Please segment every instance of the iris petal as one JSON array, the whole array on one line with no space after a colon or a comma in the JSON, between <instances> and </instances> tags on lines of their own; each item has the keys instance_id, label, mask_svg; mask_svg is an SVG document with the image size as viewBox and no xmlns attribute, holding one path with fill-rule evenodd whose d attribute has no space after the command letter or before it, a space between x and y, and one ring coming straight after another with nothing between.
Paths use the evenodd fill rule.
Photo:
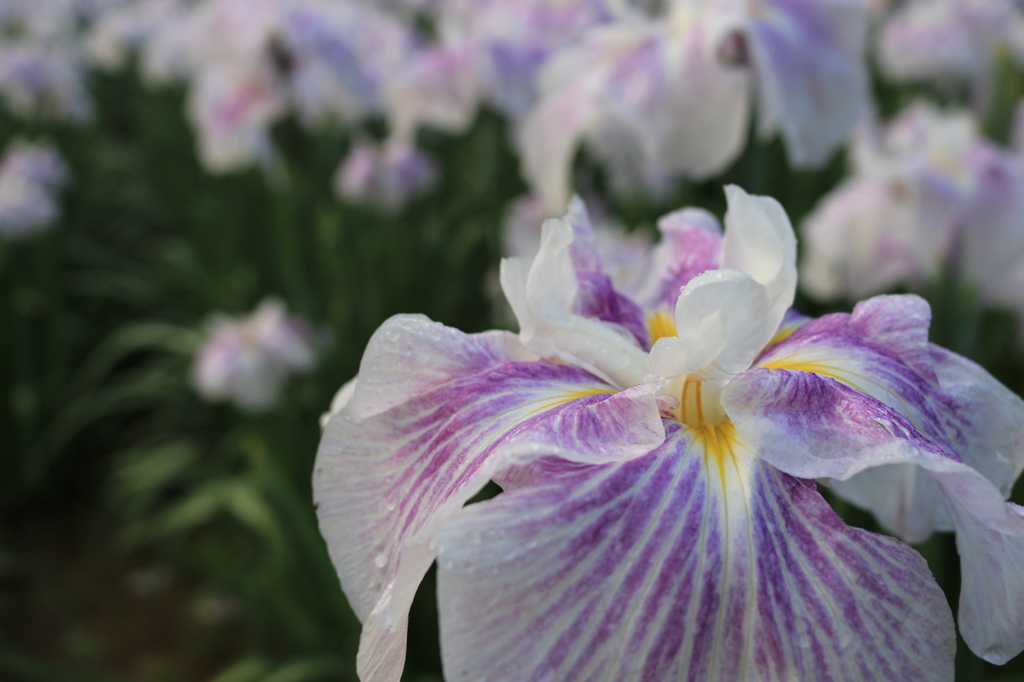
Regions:
<instances>
[{"instance_id":1,"label":"iris petal","mask_svg":"<svg viewBox=\"0 0 1024 682\"><path fill-rule=\"evenodd\" d=\"M521 361L524 351L510 334L467 336L421 317L401 316L388 322L370 343L351 402L329 419L316 461L313 485L321 529L349 600L364 626L358 665L363 680L398 680L404 655L406 618L416 588L434 558L433 529L438 520L453 513L503 467L545 453L599 462L639 456L661 443L665 436L652 387L640 386L620 394L590 373L573 366ZM423 369L423 377L411 370L404 378L394 370L403 363ZM431 345L441 337L447 343Z\"/></svg>"},{"instance_id":2,"label":"iris petal","mask_svg":"<svg viewBox=\"0 0 1024 682\"><path fill-rule=\"evenodd\" d=\"M960 626L965 640L974 652L992 662L1003 663L1024 649L1024 585L1011 578L1024 554L1024 515L1021 508L1005 501L997 486L941 445L920 432L910 420L896 410L834 378L805 371L786 369L754 369L738 376L723 390L722 403L742 436L764 460L795 477L845 479L874 468L914 465L923 469L940 488L957 533L963 580L960 601Z\"/></svg>"},{"instance_id":3,"label":"iris petal","mask_svg":"<svg viewBox=\"0 0 1024 682\"><path fill-rule=\"evenodd\" d=\"M725 218L726 232L722 242L721 267L734 269L747 274L766 288L771 303L772 331L776 329L793 303L797 282L796 259L796 240L792 225L784 210L776 200L770 197L750 195L736 185L728 185L726 189L728 208Z\"/></svg>"},{"instance_id":4,"label":"iris petal","mask_svg":"<svg viewBox=\"0 0 1024 682\"><path fill-rule=\"evenodd\" d=\"M764 0L749 22L747 34L758 74L760 116L762 133L780 128L792 163L802 166L821 164L843 141L860 116L866 97L868 83L863 61L867 24L864 3L859 0Z\"/></svg>"},{"instance_id":5,"label":"iris petal","mask_svg":"<svg viewBox=\"0 0 1024 682\"><path fill-rule=\"evenodd\" d=\"M648 310L662 310L672 315L681 289L695 277L707 271L718 268L722 237L721 228L716 218L705 210L689 208L671 213L659 219L658 224L661 240L654 250L650 273L636 296L638 302Z\"/></svg>"},{"instance_id":6,"label":"iris petal","mask_svg":"<svg viewBox=\"0 0 1024 682\"><path fill-rule=\"evenodd\" d=\"M565 219L545 221L541 246L535 259L517 258L502 260L501 285L520 325L523 343L540 356L557 358L584 368L622 388L639 384L647 373L646 334L642 311L633 303L615 291L608 277L600 269L595 247L587 243L593 236L584 220L581 203L573 202Z\"/></svg>"},{"instance_id":7,"label":"iris petal","mask_svg":"<svg viewBox=\"0 0 1024 682\"><path fill-rule=\"evenodd\" d=\"M465 509L439 526L439 602L446 679L561 680L626 680L951 679L954 642L952 616L920 555L899 541L845 526L812 487L757 460L724 426L706 431L675 426L658 451L619 465L578 467Z\"/></svg>"},{"instance_id":8,"label":"iris petal","mask_svg":"<svg viewBox=\"0 0 1024 682\"><path fill-rule=\"evenodd\" d=\"M761 367L802 370L833 378L889 406L908 420L917 431L988 478L1006 496L1024 464L1024 402L972 362L927 343L930 312L925 301L914 296L880 296L858 304L852 315L836 314L811 321L763 355L758 362ZM910 542L925 540L933 529L953 530L952 520L942 494L928 476L912 465L892 465L884 471L867 471L834 487L836 493L873 511L883 525Z\"/></svg>"}]
</instances>

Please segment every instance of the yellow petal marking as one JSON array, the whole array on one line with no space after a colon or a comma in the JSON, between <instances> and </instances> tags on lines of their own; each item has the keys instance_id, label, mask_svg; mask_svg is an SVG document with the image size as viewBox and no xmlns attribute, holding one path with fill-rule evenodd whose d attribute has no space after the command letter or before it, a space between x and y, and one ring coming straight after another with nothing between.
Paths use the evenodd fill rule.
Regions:
<instances>
[{"instance_id":1,"label":"yellow petal marking","mask_svg":"<svg viewBox=\"0 0 1024 682\"><path fill-rule=\"evenodd\" d=\"M652 346L659 338L672 337L677 336L677 330L674 320L667 310L660 309L647 314L647 324Z\"/></svg>"},{"instance_id":2,"label":"yellow petal marking","mask_svg":"<svg viewBox=\"0 0 1024 682\"><path fill-rule=\"evenodd\" d=\"M557 392L553 397L540 401L536 403L537 407L526 415L524 419L553 408L578 399L590 396L604 394L612 394L617 392L611 389L599 387L587 387L576 390L561 392Z\"/></svg>"},{"instance_id":3,"label":"yellow petal marking","mask_svg":"<svg viewBox=\"0 0 1024 682\"><path fill-rule=\"evenodd\" d=\"M790 357L778 359L757 367L765 369L780 369L801 371L813 373L829 377L856 388L856 384L847 377L839 373L838 369L817 361L801 361L790 355Z\"/></svg>"},{"instance_id":4,"label":"yellow petal marking","mask_svg":"<svg viewBox=\"0 0 1024 682\"><path fill-rule=\"evenodd\" d=\"M727 418L717 424L706 423L698 427L689 427L693 430L695 442L701 443L706 458L713 459L717 466L721 480L725 480L726 474L725 470L727 457L735 465L735 448L740 444L732 421Z\"/></svg>"}]
</instances>

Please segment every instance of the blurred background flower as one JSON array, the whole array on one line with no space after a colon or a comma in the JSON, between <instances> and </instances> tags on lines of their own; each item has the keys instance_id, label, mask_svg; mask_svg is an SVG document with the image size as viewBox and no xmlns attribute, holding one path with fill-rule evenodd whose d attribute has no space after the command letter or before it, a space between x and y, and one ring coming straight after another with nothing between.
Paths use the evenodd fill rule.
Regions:
<instances>
[{"instance_id":1,"label":"blurred background flower","mask_svg":"<svg viewBox=\"0 0 1024 682\"><path fill-rule=\"evenodd\" d=\"M1019 4L1011 0L914 0L903 4L886 19L881 29L877 48L879 63L886 76L897 82L929 81L947 90L967 86L972 103L982 111L987 109L994 94L996 70L1000 56L1006 55L1019 65L1024 59L1024 17Z\"/></svg>"},{"instance_id":2,"label":"blurred background flower","mask_svg":"<svg viewBox=\"0 0 1024 682\"><path fill-rule=\"evenodd\" d=\"M69 172L65 163L53 147L42 144L32 144L16 139L10 143L0 159L0 235L14 239L28 236L50 227L57 218L60 211L58 191L68 179Z\"/></svg>"},{"instance_id":3,"label":"blurred background flower","mask_svg":"<svg viewBox=\"0 0 1024 682\"><path fill-rule=\"evenodd\" d=\"M823 199L804 225L807 244L802 267L807 293L824 300L840 298L855 299L899 289L921 292L938 285L965 287L978 305L1002 308L1018 314L1024 313L1022 291L1019 286L1024 268L1024 164L1019 156L982 137L972 116L966 111L944 112L925 102L915 102L884 127L866 124L851 143L852 175Z\"/></svg>"},{"instance_id":4,"label":"blurred background flower","mask_svg":"<svg viewBox=\"0 0 1024 682\"><path fill-rule=\"evenodd\" d=\"M294 373L310 371L315 365L317 346L313 326L303 319L288 315L283 304L275 299L266 299L249 316L235 319L222 316L214 317L208 324L208 334L196 355L192 370L192 383L202 397L210 401L229 400L245 411L265 411L275 407L284 384Z\"/></svg>"}]
</instances>

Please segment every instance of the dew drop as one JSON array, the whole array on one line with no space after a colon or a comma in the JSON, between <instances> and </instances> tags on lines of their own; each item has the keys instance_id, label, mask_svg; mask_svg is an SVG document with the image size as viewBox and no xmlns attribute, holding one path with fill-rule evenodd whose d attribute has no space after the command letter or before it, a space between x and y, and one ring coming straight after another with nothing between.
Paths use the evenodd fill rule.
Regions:
<instances>
[{"instance_id":1,"label":"dew drop","mask_svg":"<svg viewBox=\"0 0 1024 682\"><path fill-rule=\"evenodd\" d=\"M374 558L374 563L377 568L384 568L388 561L386 554L380 553Z\"/></svg>"}]
</instances>

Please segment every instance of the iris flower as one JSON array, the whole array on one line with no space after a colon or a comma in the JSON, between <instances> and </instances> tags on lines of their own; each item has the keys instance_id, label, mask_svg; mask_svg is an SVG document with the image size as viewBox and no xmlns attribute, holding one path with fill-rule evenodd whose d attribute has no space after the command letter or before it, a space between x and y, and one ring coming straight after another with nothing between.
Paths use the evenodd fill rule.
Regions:
<instances>
[{"instance_id":1,"label":"iris flower","mask_svg":"<svg viewBox=\"0 0 1024 682\"><path fill-rule=\"evenodd\" d=\"M267 298L249 315L237 318L219 315L209 320L207 337L197 351L192 368L192 383L199 394L208 401L229 400L241 409L253 413L269 410L275 406L288 379L294 374L312 369L316 362L318 341L316 331L312 324L303 318L289 314L280 299Z\"/></svg>"},{"instance_id":2,"label":"iris flower","mask_svg":"<svg viewBox=\"0 0 1024 682\"><path fill-rule=\"evenodd\" d=\"M32 143L17 138L7 146L0 158L0 236L15 239L36 234L49 228L60 214L58 192L68 180L69 172L67 165L56 150L47 144Z\"/></svg>"},{"instance_id":3,"label":"iris flower","mask_svg":"<svg viewBox=\"0 0 1024 682\"><path fill-rule=\"evenodd\" d=\"M1000 55L1004 54L1018 65L1024 63L1024 10L1012 0L911 0L902 4L887 18L878 35L877 52L878 62L884 75L897 82L927 82L947 88L963 84L969 86L975 106L982 111L988 110L995 88L996 69Z\"/></svg>"},{"instance_id":4,"label":"iris flower","mask_svg":"<svg viewBox=\"0 0 1024 682\"><path fill-rule=\"evenodd\" d=\"M981 136L976 119L968 111L944 111L918 100L884 126L864 125L852 139L849 156L853 159L853 174L822 199L804 226L805 247L801 273L803 290L820 299L857 298L901 287L918 292L943 273L972 282L982 303L1023 313L1020 282L1024 281L1024 164L1020 158Z\"/></svg>"},{"instance_id":5,"label":"iris flower","mask_svg":"<svg viewBox=\"0 0 1024 682\"><path fill-rule=\"evenodd\" d=\"M313 482L321 527L344 590L363 625L357 664L361 680L398 680L403 669L409 607L423 575L437 558L442 658L448 680L793 680L952 680L955 648L954 619L924 560L900 540L845 525L816 490L815 479L854 480L859 473L913 470L924 483L908 514L933 513L955 531L964 559L959 626L972 650L1002 663L1024 648L1024 584L1012 573L1024 558L1024 515L1004 498L1005 486L1020 470L1024 405L980 368L927 342L928 308L917 296L878 297L859 304L853 313L808 320L790 312L796 281L796 243L790 222L777 202L730 187L725 237L712 215L691 208L663 218L648 285L629 298L616 291L602 270L584 208L575 200L565 218L546 222L537 257L508 259L502 266L502 285L521 326L519 335L498 331L468 335L416 315L399 315L385 322L369 342L358 377L339 392L318 453ZM491 500L465 505L491 479L504 490Z\"/></svg>"},{"instance_id":6,"label":"iris flower","mask_svg":"<svg viewBox=\"0 0 1024 682\"><path fill-rule=\"evenodd\" d=\"M333 184L337 195L353 203L374 206L384 211L396 211L413 198L430 190L437 180L438 170L430 158L417 149L412 142L402 138L393 136L381 144L368 140L357 140L336 171Z\"/></svg>"},{"instance_id":7,"label":"iris flower","mask_svg":"<svg viewBox=\"0 0 1024 682\"><path fill-rule=\"evenodd\" d=\"M545 64L538 83L541 97L524 121L519 136L524 176L552 210L561 210L570 196L572 160L581 143L608 168L616 184L629 186L619 175L658 176L657 170L703 179L723 171L742 151L756 98L759 133L764 137L780 133L793 165L821 166L844 140L858 119L867 98L867 79L863 62L867 20L863 0L829 0L823 3L800 0L671 0L654 17L638 14L592 27L576 42L555 53Z\"/></svg>"}]
</instances>

